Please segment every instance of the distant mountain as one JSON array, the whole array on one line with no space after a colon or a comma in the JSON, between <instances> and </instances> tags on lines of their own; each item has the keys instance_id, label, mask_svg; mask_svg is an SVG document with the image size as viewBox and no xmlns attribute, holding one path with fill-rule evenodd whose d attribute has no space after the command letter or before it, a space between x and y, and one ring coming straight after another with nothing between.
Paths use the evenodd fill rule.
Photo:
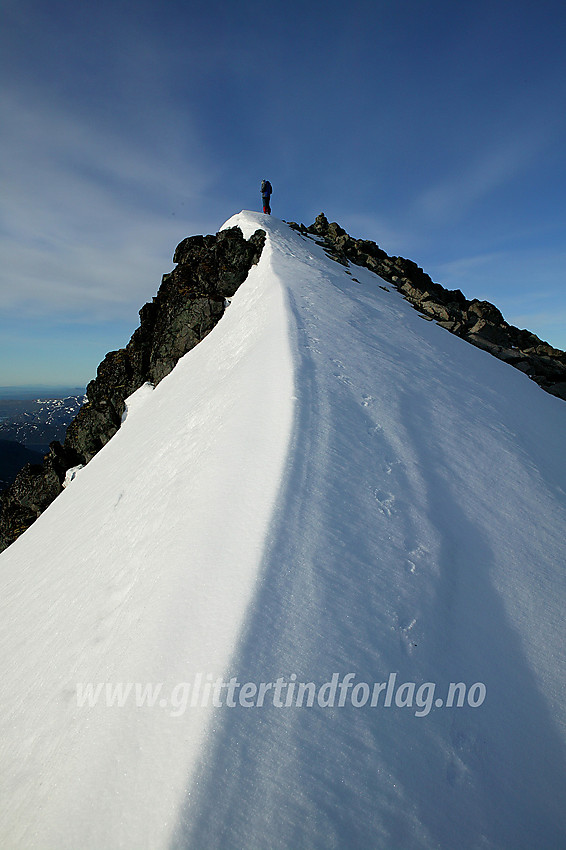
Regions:
<instances>
[{"instance_id":1,"label":"distant mountain","mask_svg":"<svg viewBox=\"0 0 566 850\"><path fill-rule=\"evenodd\" d=\"M18 537L62 491L67 471L71 468L86 464L120 429L128 397L147 382L156 386L174 367L180 358L207 336L223 315L227 302L246 278L252 265L258 262L266 235L261 229L247 241L238 226L213 235L187 237L177 247L174 257L175 269L164 276L157 295L140 309L140 325L125 348L107 354L87 388L86 403L82 397L37 402L35 410L26 409L11 426L7 421L0 437L14 439L33 447L52 441L41 469L24 469L2 498L0 514L0 552ZM59 435L53 439L51 428L48 434L37 419L40 415L44 424L63 426ZM73 402L78 412L73 418Z\"/></svg>"},{"instance_id":2,"label":"distant mountain","mask_svg":"<svg viewBox=\"0 0 566 850\"><path fill-rule=\"evenodd\" d=\"M33 450L44 454L53 440L63 441L68 426L77 414L85 399L85 395L82 393L61 398L37 397L31 400L27 398L0 399L0 439L17 442Z\"/></svg>"},{"instance_id":3,"label":"distant mountain","mask_svg":"<svg viewBox=\"0 0 566 850\"><path fill-rule=\"evenodd\" d=\"M52 386L40 384L36 385L10 386L0 386L0 400L33 400L38 398L61 399L71 396L80 395L84 394L84 386L74 386L54 385Z\"/></svg>"},{"instance_id":4,"label":"distant mountain","mask_svg":"<svg viewBox=\"0 0 566 850\"><path fill-rule=\"evenodd\" d=\"M17 442L9 440L0 439L0 490L4 489L13 482L17 474L26 463L38 464L42 462L43 456L40 452L34 451L29 449Z\"/></svg>"}]
</instances>

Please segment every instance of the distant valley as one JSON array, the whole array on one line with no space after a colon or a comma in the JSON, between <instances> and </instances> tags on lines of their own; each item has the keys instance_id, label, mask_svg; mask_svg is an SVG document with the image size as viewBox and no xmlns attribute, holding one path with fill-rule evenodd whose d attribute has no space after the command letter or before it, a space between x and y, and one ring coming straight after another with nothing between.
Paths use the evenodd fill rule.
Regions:
<instances>
[{"instance_id":1,"label":"distant valley","mask_svg":"<svg viewBox=\"0 0 566 850\"><path fill-rule=\"evenodd\" d=\"M27 463L40 463L52 440L63 440L68 426L79 410L85 399L84 391L77 394L54 397L40 396L30 397L34 388L22 390L15 388L13 394L20 397L6 398L9 393L8 388L2 388L0 395L0 489L4 489L15 477L20 468ZM72 388L76 393L78 388Z\"/></svg>"}]
</instances>

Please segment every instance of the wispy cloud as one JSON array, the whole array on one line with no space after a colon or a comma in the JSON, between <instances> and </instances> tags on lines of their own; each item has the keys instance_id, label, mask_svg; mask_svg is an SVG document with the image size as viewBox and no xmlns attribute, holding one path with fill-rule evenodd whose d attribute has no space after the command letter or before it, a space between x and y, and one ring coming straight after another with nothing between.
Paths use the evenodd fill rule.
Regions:
<instances>
[{"instance_id":1,"label":"wispy cloud","mask_svg":"<svg viewBox=\"0 0 566 850\"><path fill-rule=\"evenodd\" d=\"M413 204L414 213L420 218L424 218L435 224L442 224L447 221L459 218L465 214L472 205L486 198L501 186L514 179L532 163L548 143L549 135L547 131L538 127L526 128L522 125L505 140L496 144L489 144L486 140L481 151L476 158L468 162L461 171L452 173L431 186L417 197Z\"/></svg>"},{"instance_id":2,"label":"wispy cloud","mask_svg":"<svg viewBox=\"0 0 566 850\"><path fill-rule=\"evenodd\" d=\"M179 143L171 143L166 133L152 133L150 138L136 141L129 130L112 124L100 128L54 105L25 102L15 95L4 94L0 103L5 131L3 167L2 226L0 245L3 257L0 296L4 309L20 307L36 313L60 311L109 318L117 317L153 293L162 273L171 267L171 252L176 241L188 233L203 230L203 201L216 175L197 151L184 156ZM187 131L171 127L172 135L186 139Z\"/></svg>"},{"instance_id":3,"label":"wispy cloud","mask_svg":"<svg viewBox=\"0 0 566 850\"><path fill-rule=\"evenodd\" d=\"M494 276L494 269L498 269L506 264L511 258L508 252L485 252L459 258L453 261L440 263L435 266L435 274L440 282L445 282L452 287L459 287L464 282L472 278L477 279L478 275Z\"/></svg>"},{"instance_id":4,"label":"wispy cloud","mask_svg":"<svg viewBox=\"0 0 566 850\"><path fill-rule=\"evenodd\" d=\"M511 313L509 317L509 322L519 327L531 327L535 326L538 328L559 329L565 342L561 344L566 347L566 310L550 310L530 313Z\"/></svg>"},{"instance_id":5,"label":"wispy cloud","mask_svg":"<svg viewBox=\"0 0 566 850\"><path fill-rule=\"evenodd\" d=\"M367 239L377 242L388 254L403 253L414 249L420 240L410 228L402 225L397 226L383 216L354 213L346 207L342 212L338 212L337 218L339 224L345 228L349 234L356 238Z\"/></svg>"},{"instance_id":6,"label":"wispy cloud","mask_svg":"<svg viewBox=\"0 0 566 850\"><path fill-rule=\"evenodd\" d=\"M451 262L434 264L431 271L434 279L448 288L460 288L467 297L489 300L501 310L506 320L515 326L527 328L557 347L566 349L566 312L564 308L564 269L566 265L566 252L547 252L527 246L509 251L481 253L460 258Z\"/></svg>"}]
</instances>

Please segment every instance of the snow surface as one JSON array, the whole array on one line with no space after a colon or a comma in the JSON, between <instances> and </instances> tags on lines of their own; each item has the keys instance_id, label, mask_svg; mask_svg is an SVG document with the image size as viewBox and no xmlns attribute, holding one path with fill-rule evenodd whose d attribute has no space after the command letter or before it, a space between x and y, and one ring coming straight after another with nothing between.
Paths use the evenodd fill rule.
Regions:
<instances>
[{"instance_id":1,"label":"snow surface","mask_svg":"<svg viewBox=\"0 0 566 850\"><path fill-rule=\"evenodd\" d=\"M250 236L259 226L267 230L266 247L216 328L154 389L148 384L131 397L122 428L29 530L0 557L1 760L0 847L70 849L306 848L492 848L566 848L565 602L566 457L563 449L566 407L518 372L422 318L371 272L329 261L319 244L270 216L244 212L226 222ZM323 683L352 672L356 682L432 682L443 697L449 682L484 683L487 696L480 707L432 707L423 717L412 706L274 706L171 709L171 703L77 706L77 683L163 683L163 695L200 675L258 683L278 680Z\"/></svg>"}]
</instances>

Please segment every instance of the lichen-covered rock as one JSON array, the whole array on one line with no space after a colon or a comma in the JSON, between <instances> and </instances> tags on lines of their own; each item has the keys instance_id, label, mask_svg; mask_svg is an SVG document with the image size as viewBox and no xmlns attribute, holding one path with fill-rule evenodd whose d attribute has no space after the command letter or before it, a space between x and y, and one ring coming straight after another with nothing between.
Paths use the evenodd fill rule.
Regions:
<instances>
[{"instance_id":1,"label":"lichen-covered rock","mask_svg":"<svg viewBox=\"0 0 566 850\"><path fill-rule=\"evenodd\" d=\"M164 276L157 295L140 310L140 325L125 348L108 353L98 368L96 378L87 386L87 400L67 430L64 444L52 443L42 465L26 466L18 475L13 485L3 494L0 504L0 552L28 527L61 491L66 472L71 467L88 463L120 428L127 398L147 381L156 385L173 369L179 359L205 337L218 322L224 311L225 298L231 297L246 277L252 265L258 261L265 241L265 231L259 230L246 240L237 226L212 235L188 237L179 244L174 254L175 270Z\"/></svg>"}]
</instances>

